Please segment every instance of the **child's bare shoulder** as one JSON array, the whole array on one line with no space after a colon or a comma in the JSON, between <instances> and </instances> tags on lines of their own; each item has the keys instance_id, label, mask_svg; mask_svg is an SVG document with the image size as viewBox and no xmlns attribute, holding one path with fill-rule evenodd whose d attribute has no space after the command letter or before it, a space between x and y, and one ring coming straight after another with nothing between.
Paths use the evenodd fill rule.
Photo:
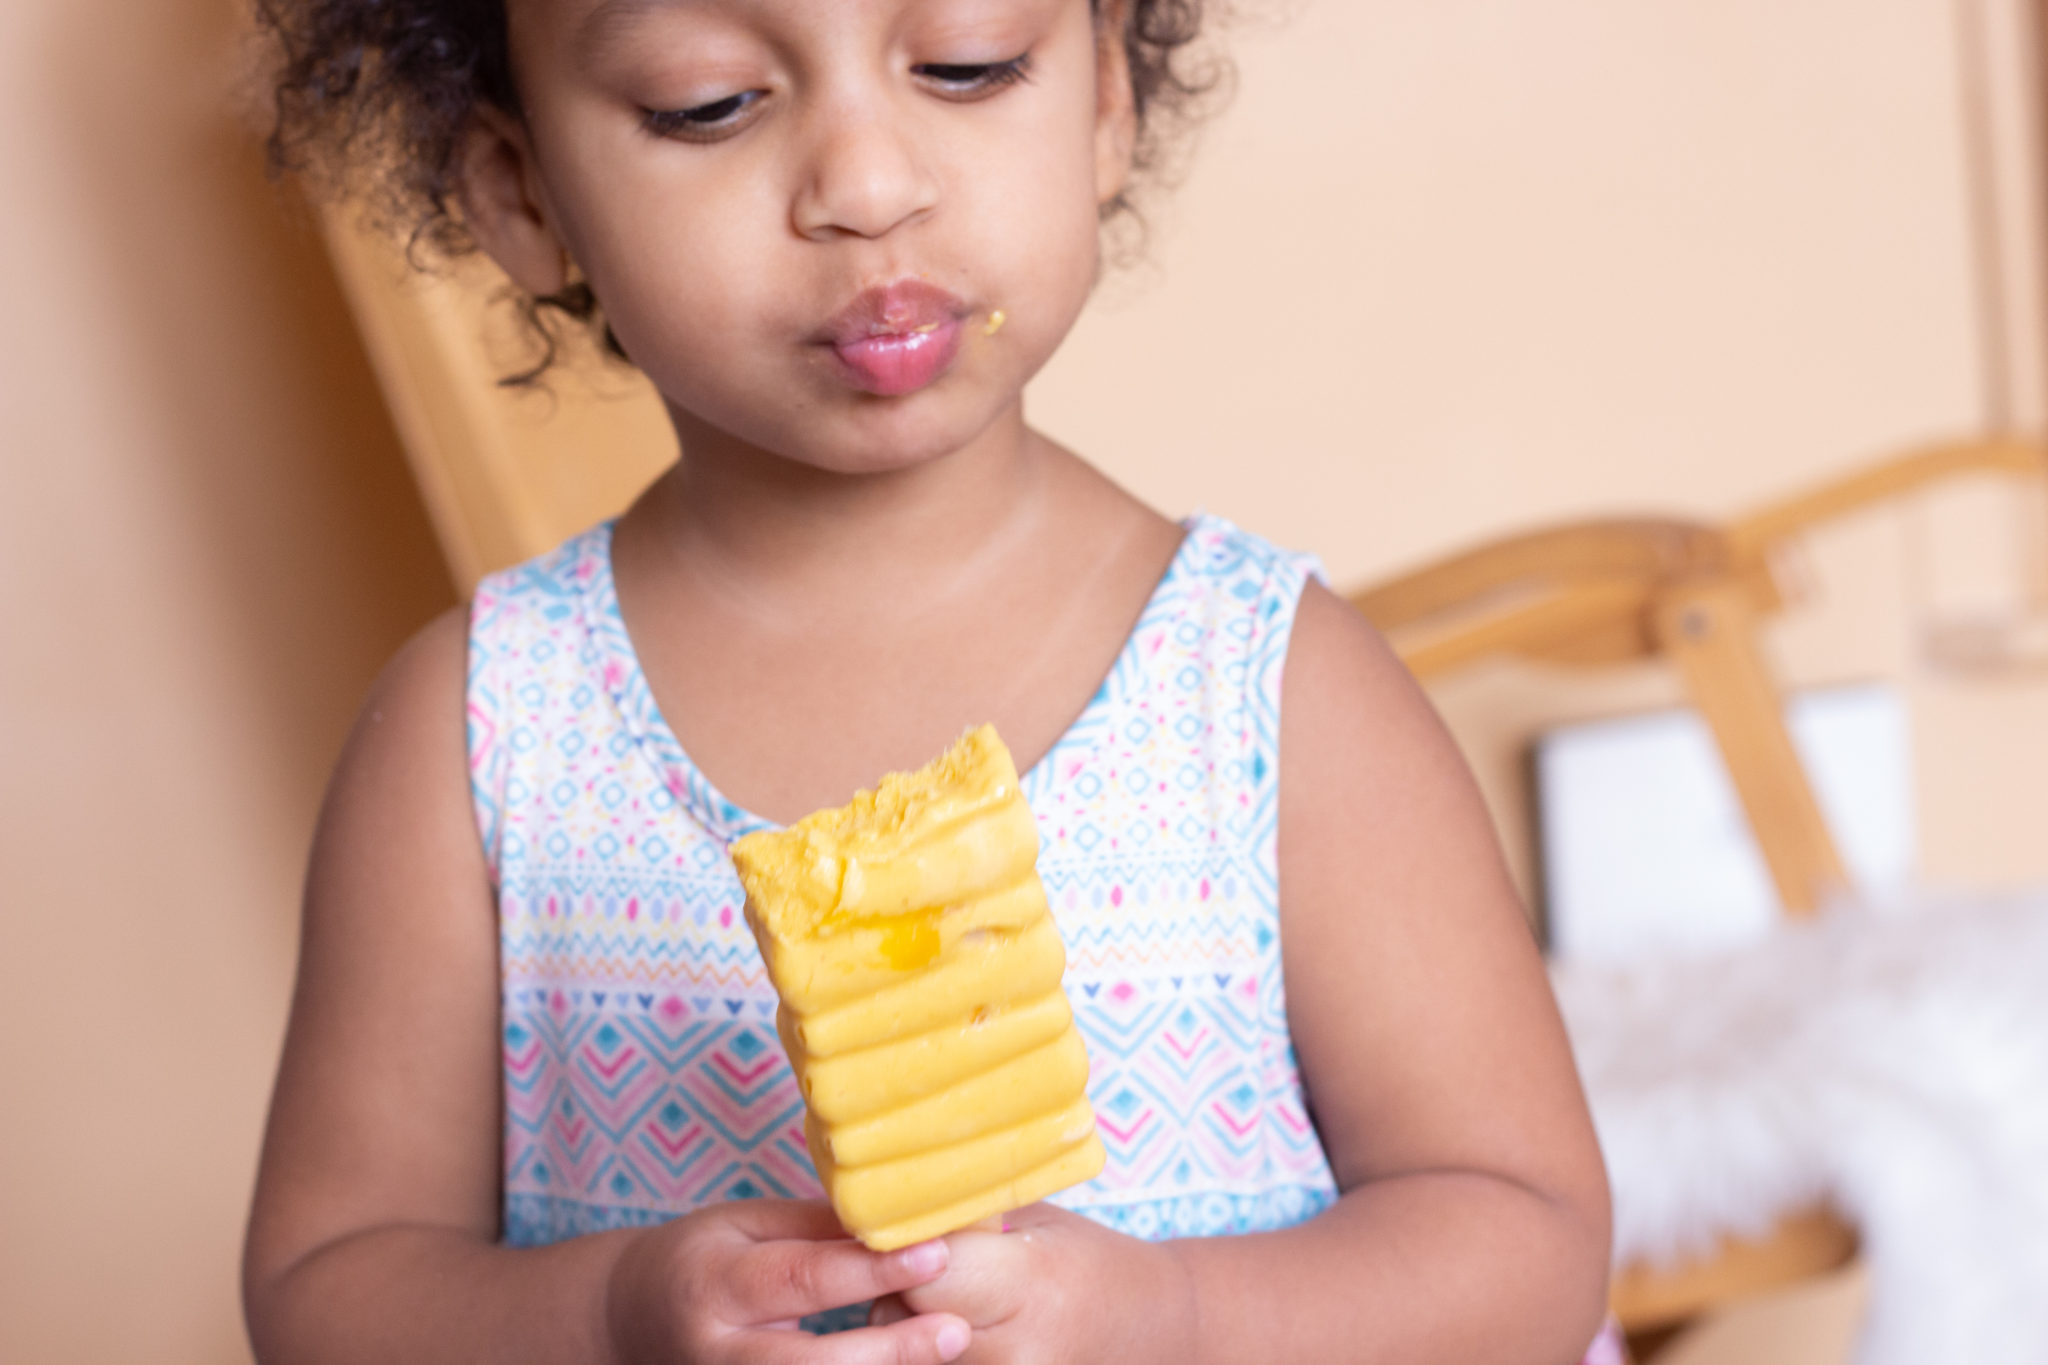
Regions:
<instances>
[{"instance_id":1,"label":"child's bare shoulder","mask_svg":"<svg viewBox=\"0 0 2048 1365\"><path fill-rule=\"evenodd\" d=\"M393 657L371 687L337 763L320 818L308 888L309 909L348 908L359 900L388 905L387 888L367 886L366 881L391 882L390 890L457 879L483 892L486 874L469 800L465 728L468 613L459 606L441 614L415 634Z\"/></svg>"},{"instance_id":2,"label":"child's bare shoulder","mask_svg":"<svg viewBox=\"0 0 2048 1365\"><path fill-rule=\"evenodd\" d=\"M1281 718L1280 838L1283 880L1323 892L1374 886L1407 893L1417 881L1430 883L1440 898L1458 886L1490 916L1508 910L1520 922L1483 803L1463 759L1426 695L1380 632L1361 613L1318 581L1304 588L1287 654Z\"/></svg>"},{"instance_id":3,"label":"child's bare shoulder","mask_svg":"<svg viewBox=\"0 0 2048 1365\"><path fill-rule=\"evenodd\" d=\"M1284 681L1282 752L1302 760L1297 766L1308 781L1357 766L1354 777L1398 775L1403 788L1412 790L1418 762L1431 771L1448 764L1454 777L1463 777L1462 766L1429 701L1382 634L1364 615L1321 582L1311 579L1304 588L1290 639ZM1355 765L1350 760L1369 758L1371 762Z\"/></svg>"},{"instance_id":4,"label":"child's bare shoulder","mask_svg":"<svg viewBox=\"0 0 2048 1365\"><path fill-rule=\"evenodd\" d=\"M416 774L426 764L428 777L451 750L461 759L468 638L468 610L459 606L443 612L415 633L386 664L366 695L335 771L334 794L345 794L363 782L377 783Z\"/></svg>"}]
</instances>

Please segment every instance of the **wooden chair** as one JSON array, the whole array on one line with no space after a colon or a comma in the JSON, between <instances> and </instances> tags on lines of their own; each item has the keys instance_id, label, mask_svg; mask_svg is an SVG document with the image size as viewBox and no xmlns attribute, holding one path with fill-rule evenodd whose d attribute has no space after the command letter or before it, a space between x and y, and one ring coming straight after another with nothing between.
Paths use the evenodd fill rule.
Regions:
<instances>
[{"instance_id":1,"label":"wooden chair","mask_svg":"<svg viewBox=\"0 0 2048 1365\"><path fill-rule=\"evenodd\" d=\"M486 261L467 260L433 276L414 271L392 243L344 209L328 209L321 222L331 256L459 592L467 598L483 574L526 560L622 508L676 457L673 433L661 402L645 379L622 366L553 376L540 392L513 392L497 382L526 360L511 310L497 300L506 287ZM494 359L485 339L496 337L503 354Z\"/></svg>"},{"instance_id":2,"label":"wooden chair","mask_svg":"<svg viewBox=\"0 0 2048 1365\"><path fill-rule=\"evenodd\" d=\"M1579 667L1653 658L1668 660L1712 732L1786 913L1807 916L1848 887L1844 866L1783 721L1782 700L1758 647L1757 626L1785 604L1771 561L1785 545L1813 527L1947 478L1976 472L2048 477L2048 449L2016 439L1996 437L1920 449L1765 508L1725 526L1664 519L1597 520L1499 540L1350 595L1353 603L1386 632L1411 669L1426 682L1489 658L1509 657ZM1820 1207L1788 1218L1763 1240L1726 1240L1711 1257L1674 1269L1625 1265L1612 1285L1611 1306L1634 1342L1649 1342L1711 1307L1823 1274L1847 1263L1856 1251L1856 1234L1829 1210Z\"/></svg>"}]
</instances>

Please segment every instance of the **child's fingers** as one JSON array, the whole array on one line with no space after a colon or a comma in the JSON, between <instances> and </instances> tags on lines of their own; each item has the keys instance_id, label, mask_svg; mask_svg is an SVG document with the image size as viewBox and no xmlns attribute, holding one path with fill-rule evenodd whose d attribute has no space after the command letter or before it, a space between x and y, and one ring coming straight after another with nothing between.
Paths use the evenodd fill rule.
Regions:
<instances>
[{"instance_id":1,"label":"child's fingers","mask_svg":"<svg viewBox=\"0 0 2048 1365\"><path fill-rule=\"evenodd\" d=\"M986 1326L1007 1320L1018 1312L1030 1277L1030 1233L960 1232L947 1237L952 1255L943 1277L904 1289L901 1296L908 1310L918 1313L956 1313L973 1325Z\"/></svg>"},{"instance_id":2,"label":"child's fingers","mask_svg":"<svg viewBox=\"0 0 2048 1365\"><path fill-rule=\"evenodd\" d=\"M757 1241L799 1239L816 1241L842 1239L847 1237L829 1203L822 1199L748 1199L731 1201L717 1207L718 1215L732 1227Z\"/></svg>"},{"instance_id":3,"label":"child's fingers","mask_svg":"<svg viewBox=\"0 0 2048 1365\"><path fill-rule=\"evenodd\" d=\"M749 1365L945 1365L963 1354L971 1341L971 1330L963 1320L948 1314L930 1314L911 1317L887 1326L863 1328L821 1337L793 1331L757 1331L748 1334Z\"/></svg>"},{"instance_id":4,"label":"child's fingers","mask_svg":"<svg viewBox=\"0 0 2048 1365\"><path fill-rule=\"evenodd\" d=\"M734 1310L729 1320L744 1323L772 1323L893 1294L925 1283L945 1273L951 1257L946 1242L934 1240L885 1254L872 1252L850 1240L810 1241L792 1239L760 1243L737 1255L727 1280Z\"/></svg>"},{"instance_id":5,"label":"child's fingers","mask_svg":"<svg viewBox=\"0 0 2048 1365\"><path fill-rule=\"evenodd\" d=\"M899 1294L891 1294L875 1299L870 1306L867 1321L870 1327L888 1326L914 1316Z\"/></svg>"}]
</instances>

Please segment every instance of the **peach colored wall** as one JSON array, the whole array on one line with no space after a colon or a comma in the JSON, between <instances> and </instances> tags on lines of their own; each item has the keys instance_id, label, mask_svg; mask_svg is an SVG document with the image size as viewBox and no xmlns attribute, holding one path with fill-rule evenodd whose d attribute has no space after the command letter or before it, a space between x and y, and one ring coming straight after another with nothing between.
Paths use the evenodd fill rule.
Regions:
<instances>
[{"instance_id":1,"label":"peach colored wall","mask_svg":"<svg viewBox=\"0 0 2048 1365\"><path fill-rule=\"evenodd\" d=\"M246 1359L236 1294L237 1245L295 952L296 893L315 803L356 702L385 655L453 596L314 238L264 180L252 139L227 109L232 6L219 0L11 0L0 7L0 245L8 281L0 328L0 906L8 929L0 963L0 1360L56 1365L137 1361L209 1365Z\"/></svg>"},{"instance_id":2,"label":"peach colored wall","mask_svg":"<svg viewBox=\"0 0 2048 1365\"><path fill-rule=\"evenodd\" d=\"M0 884L10 941L1 956L0 1360L190 1364L243 1360L233 1281L236 1241L288 984L298 870L322 780L356 699L382 658L451 596L376 395L310 231L262 180L250 136L229 112L234 0L14 0L0 7L0 250L11 276L0 328ZM1150 272L1116 282L1032 395L1042 420L1168 510L1204 505L1324 555L1340 580L1385 571L1473 536L1547 517L1638 506L1722 513L1910 439L1976 424L1992 394L1961 148L1955 13L1947 0L1742 0L1646 6L1622 0L1292 0L1293 21L1240 32L1244 90L1163 219ZM1905 579L1920 513L1873 516L1816 547L1832 614L1781 633L1795 678L1896 673L1914 688L1931 868L1977 881L2048 878L2048 850L2032 831L2048 777L2048 707L2039 681L1938 678L1918 662ZM1515 834L1515 759L1531 728L1559 714L1653 695L1655 682L1626 678L1589 691L1496 671L1464 680L1441 697ZM2039 405L2031 375L2005 376L2012 403Z\"/></svg>"},{"instance_id":3,"label":"peach colored wall","mask_svg":"<svg viewBox=\"0 0 2048 1365\"><path fill-rule=\"evenodd\" d=\"M2025 418L2039 411L2031 242L2036 231L2014 0L1744 0L1646 6L1621 0L1311 3L1285 24L1248 23L1235 39L1243 85L1155 236L1154 269L1115 282L1035 387L1033 416L1164 509L1207 507L1322 555L1340 584L1392 572L1468 540L1548 520L1607 512L1733 513L1917 440L1976 429L2004 407ZM1876 514L1814 538L1812 562L1821 610L1790 619L1773 641L1790 682L1890 675L1912 694L1927 873L1947 882L2048 879L2035 813L2048 803L2048 682L1940 676L1919 659L1914 543L1943 565L2014 526L2008 504L1929 526L1925 508ZM1664 702L1671 689L1655 674L1600 679L1491 668L1455 680L1437 693L1489 793L1519 870L1529 867L1521 759L1530 734L1558 718ZM1986 70L2005 155L1998 165L2007 355L1987 346L1966 146L1966 55Z\"/></svg>"}]
</instances>

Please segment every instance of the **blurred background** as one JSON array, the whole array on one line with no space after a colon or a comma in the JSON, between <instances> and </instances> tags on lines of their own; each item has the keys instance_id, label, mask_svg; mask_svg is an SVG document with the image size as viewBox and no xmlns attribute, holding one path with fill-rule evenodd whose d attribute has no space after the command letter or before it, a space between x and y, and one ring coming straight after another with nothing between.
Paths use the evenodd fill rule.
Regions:
<instances>
[{"instance_id":1,"label":"blurred background","mask_svg":"<svg viewBox=\"0 0 2048 1365\"><path fill-rule=\"evenodd\" d=\"M2040 424L2047 367L2037 17L2029 0L1265 0L1244 0L1226 39L1241 74L1235 102L1205 133L1183 187L1158 203L1146 261L1115 277L1030 396L1034 419L1170 514L1204 508L1322 557L1336 583L1356 586L1486 538L1556 520L1627 511L1725 518L1924 439ZM235 1280L239 1236L290 984L301 868L324 779L366 684L401 641L459 594L312 209L264 177L240 0L7 0L0 21L0 601L0 1360L192 1364L246 1361ZM2041 601L2035 508L2006 490L1964 486L1851 518L1808 538L1796 574L1822 587L1769 629L1769 657L1789 686L1880 681L1907 715L1917 882L1976 890L2048 885L2048 670L1939 648L1957 622L2021 617ZM1654 666L1580 676L1505 664L1463 672L1434 691L1485 787L1524 889L1542 900L1528 766L1532 743L1561 724L1673 704L1677 686ZM1861 1300L1853 1271L1728 1315L1720 1358L1844 1360Z\"/></svg>"}]
</instances>

